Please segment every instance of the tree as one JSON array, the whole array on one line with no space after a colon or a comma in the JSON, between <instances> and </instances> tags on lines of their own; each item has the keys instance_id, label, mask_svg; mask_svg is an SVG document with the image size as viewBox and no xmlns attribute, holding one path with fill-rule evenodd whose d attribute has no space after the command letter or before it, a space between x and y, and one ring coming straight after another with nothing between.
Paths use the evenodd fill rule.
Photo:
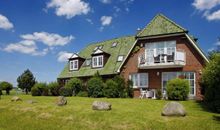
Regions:
<instances>
[{"instance_id":1,"label":"tree","mask_svg":"<svg viewBox=\"0 0 220 130\"><path fill-rule=\"evenodd\" d=\"M201 83L205 94L204 97L204 102L206 107L211 110L215 112L216 112L220 113L220 53L214 53L211 58L210 62L207 65L204 70L203 70Z\"/></svg>"},{"instance_id":2,"label":"tree","mask_svg":"<svg viewBox=\"0 0 220 130\"><path fill-rule=\"evenodd\" d=\"M13 85L7 82L4 81L0 83L0 88L3 90L5 90L7 95L11 94L10 93L10 89L11 91L13 89Z\"/></svg>"},{"instance_id":3,"label":"tree","mask_svg":"<svg viewBox=\"0 0 220 130\"><path fill-rule=\"evenodd\" d=\"M27 70L25 70L17 79L19 89L20 87L23 91L24 89L27 95L29 91L30 92L31 89L34 85L36 83L35 78L32 73L28 68Z\"/></svg>"}]
</instances>

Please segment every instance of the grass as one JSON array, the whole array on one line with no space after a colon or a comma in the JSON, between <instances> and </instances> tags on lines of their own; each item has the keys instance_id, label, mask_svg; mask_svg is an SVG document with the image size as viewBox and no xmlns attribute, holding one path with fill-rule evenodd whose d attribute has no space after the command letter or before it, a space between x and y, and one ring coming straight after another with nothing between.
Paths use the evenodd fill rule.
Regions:
<instances>
[{"instance_id":1,"label":"grass","mask_svg":"<svg viewBox=\"0 0 220 130\"><path fill-rule=\"evenodd\" d=\"M141 129L145 130L158 129L164 129L197 130L195 129L202 130L200 129L215 130L220 129L220 121L213 118L220 115L204 111L200 106L200 105L193 101L186 101L180 102L186 109L187 113L188 113L186 117L161 117L161 111L163 107L168 101L161 100L129 99L108 99L104 98L98 99L90 98L72 97L68 97L68 105L61 107L59 107L54 104L56 97L33 97L29 95L19 95L24 100L21 102L11 102L10 100L12 96L6 96L4 95L0 101L0 130L45 130L49 129L54 130L66 129L64 130L83 129L99 130L118 129L122 130L125 129ZM94 100L98 100L107 101L112 103L112 111L94 111L91 109L91 105ZM31 99L39 102L34 104L28 104L27 101Z\"/></svg>"}]
</instances>

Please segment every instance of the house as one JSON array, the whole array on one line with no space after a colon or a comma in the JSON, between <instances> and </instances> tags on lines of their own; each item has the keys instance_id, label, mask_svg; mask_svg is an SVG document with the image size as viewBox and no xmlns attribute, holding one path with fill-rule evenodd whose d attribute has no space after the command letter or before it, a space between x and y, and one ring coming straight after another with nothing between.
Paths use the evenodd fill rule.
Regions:
<instances>
[{"instance_id":1,"label":"house","mask_svg":"<svg viewBox=\"0 0 220 130\"><path fill-rule=\"evenodd\" d=\"M162 14L158 14L152 19L148 25L134 36L126 36L89 45L79 53L72 56L59 76L58 80L63 86L71 77L76 77L81 79L85 82L98 71L103 78L106 79L114 77L116 75L122 75L126 80L131 79L133 82L134 96L137 97L140 95L140 88L157 89L161 89L165 93L167 81L174 78L180 77L189 81L190 87L190 97L201 98L200 86L199 82L203 68L209 60L198 45L197 39L190 35L187 30L172 21Z\"/></svg>"}]
</instances>

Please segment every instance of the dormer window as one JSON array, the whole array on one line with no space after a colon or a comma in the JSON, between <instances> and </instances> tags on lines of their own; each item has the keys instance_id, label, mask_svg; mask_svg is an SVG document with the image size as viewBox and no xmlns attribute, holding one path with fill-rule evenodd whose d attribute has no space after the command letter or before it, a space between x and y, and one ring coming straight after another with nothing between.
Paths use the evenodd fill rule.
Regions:
<instances>
[{"instance_id":1,"label":"dormer window","mask_svg":"<svg viewBox=\"0 0 220 130\"><path fill-rule=\"evenodd\" d=\"M78 70L78 60L73 60L69 61L70 65L70 70Z\"/></svg>"},{"instance_id":2,"label":"dormer window","mask_svg":"<svg viewBox=\"0 0 220 130\"><path fill-rule=\"evenodd\" d=\"M92 57L92 67L95 68L103 67L103 55L99 55L101 56L96 56Z\"/></svg>"}]
</instances>

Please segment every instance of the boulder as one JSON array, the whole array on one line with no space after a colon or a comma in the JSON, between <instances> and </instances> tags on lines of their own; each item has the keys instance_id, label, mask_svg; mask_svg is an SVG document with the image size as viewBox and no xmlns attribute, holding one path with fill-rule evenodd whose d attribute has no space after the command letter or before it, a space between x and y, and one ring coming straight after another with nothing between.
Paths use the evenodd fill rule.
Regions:
<instances>
[{"instance_id":1,"label":"boulder","mask_svg":"<svg viewBox=\"0 0 220 130\"><path fill-rule=\"evenodd\" d=\"M32 104L37 103L37 101L33 100L28 100L27 103Z\"/></svg>"},{"instance_id":2,"label":"boulder","mask_svg":"<svg viewBox=\"0 0 220 130\"><path fill-rule=\"evenodd\" d=\"M111 104L107 102L99 101L94 101L92 105L92 109L95 110L111 110Z\"/></svg>"},{"instance_id":3,"label":"boulder","mask_svg":"<svg viewBox=\"0 0 220 130\"><path fill-rule=\"evenodd\" d=\"M63 106L67 104L67 99L63 96L59 96L56 101L56 104L59 106Z\"/></svg>"},{"instance_id":4,"label":"boulder","mask_svg":"<svg viewBox=\"0 0 220 130\"><path fill-rule=\"evenodd\" d=\"M176 102L170 102L166 104L163 109L161 115L164 116L185 116L186 114L186 112L184 108L180 103Z\"/></svg>"},{"instance_id":5,"label":"boulder","mask_svg":"<svg viewBox=\"0 0 220 130\"><path fill-rule=\"evenodd\" d=\"M11 99L12 102L22 101L22 99L21 98L17 96L13 96Z\"/></svg>"}]
</instances>

